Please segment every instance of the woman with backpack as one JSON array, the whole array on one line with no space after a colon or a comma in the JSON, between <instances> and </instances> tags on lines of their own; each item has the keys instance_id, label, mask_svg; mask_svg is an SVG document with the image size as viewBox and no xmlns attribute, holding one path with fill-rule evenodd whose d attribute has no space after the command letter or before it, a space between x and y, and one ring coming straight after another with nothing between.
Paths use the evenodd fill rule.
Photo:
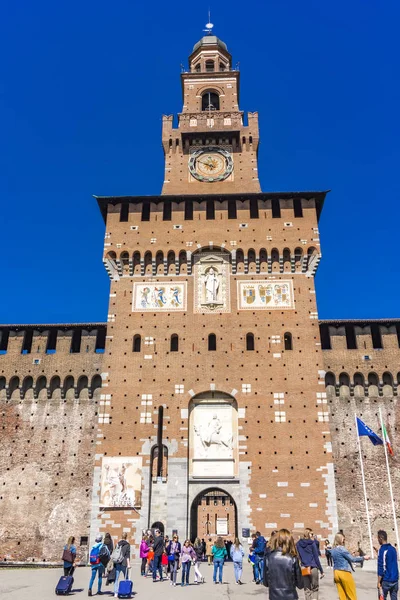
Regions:
<instances>
[{"instance_id":1,"label":"woman with backpack","mask_svg":"<svg viewBox=\"0 0 400 600\"><path fill-rule=\"evenodd\" d=\"M296 588L303 589L304 583L297 554L296 547L292 536L289 531L285 529L280 529L278 533L271 538L268 545L270 550L265 556L264 563L263 583L269 590L269 600L298 600L299 597Z\"/></svg>"},{"instance_id":2,"label":"woman with backpack","mask_svg":"<svg viewBox=\"0 0 400 600\"><path fill-rule=\"evenodd\" d=\"M77 550L75 544L75 538L76 537L72 536L68 538L67 544L64 547L62 556L64 572L64 576L72 576L74 572L75 568L75 563Z\"/></svg>"},{"instance_id":3,"label":"woman with backpack","mask_svg":"<svg viewBox=\"0 0 400 600\"><path fill-rule=\"evenodd\" d=\"M100 552L103 546L103 535L98 535L95 539L95 543L90 552L91 578L89 584L88 592L88 596L92 596L92 588L97 574L98 577L98 594L101 594L102 579L104 572L104 567L100 559Z\"/></svg>"},{"instance_id":4,"label":"woman with backpack","mask_svg":"<svg viewBox=\"0 0 400 600\"><path fill-rule=\"evenodd\" d=\"M169 543L166 549L170 568L170 585L176 586L177 571L179 566L179 562L181 553L181 545L179 541L178 535L174 535L172 540Z\"/></svg>"},{"instance_id":5,"label":"woman with backpack","mask_svg":"<svg viewBox=\"0 0 400 600\"><path fill-rule=\"evenodd\" d=\"M196 557L194 564L195 578L195 584L204 583L204 578L201 573L199 568L199 564L202 560L203 554L203 543L198 536L195 540L193 547Z\"/></svg>"},{"instance_id":6,"label":"woman with backpack","mask_svg":"<svg viewBox=\"0 0 400 600\"><path fill-rule=\"evenodd\" d=\"M120 574L122 573L124 578L127 579L127 574L130 567L130 545L127 541L128 534L126 532L122 534L122 538L115 547L111 557L113 561L115 569L114 597L118 598L118 582Z\"/></svg>"},{"instance_id":7,"label":"woman with backpack","mask_svg":"<svg viewBox=\"0 0 400 600\"><path fill-rule=\"evenodd\" d=\"M227 556L227 551L223 540L220 535L216 540L216 541L212 548L213 561L214 563L213 580L214 584L222 583L223 569L225 559ZM216 580L219 572L219 581Z\"/></svg>"},{"instance_id":8,"label":"woman with backpack","mask_svg":"<svg viewBox=\"0 0 400 600\"><path fill-rule=\"evenodd\" d=\"M243 561L244 551L242 546L238 538L236 537L233 544L231 546L230 552L230 556L233 562L234 567L234 571L236 584L242 585L241 579L243 566Z\"/></svg>"}]
</instances>

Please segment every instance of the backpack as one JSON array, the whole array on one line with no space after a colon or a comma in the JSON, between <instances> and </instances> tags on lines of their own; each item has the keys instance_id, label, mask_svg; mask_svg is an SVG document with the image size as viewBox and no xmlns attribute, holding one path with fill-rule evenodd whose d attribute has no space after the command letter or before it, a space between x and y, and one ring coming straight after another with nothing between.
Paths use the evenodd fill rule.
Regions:
<instances>
[{"instance_id":1,"label":"backpack","mask_svg":"<svg viewBox=\"0 0 400 600\"><path fill-rule=\"evenodd\" d=\"M118 544L114 549L112 554L111 557L112 561L116 564L120 564L122 563L124 559L123 546L122 546Z\"/></svg>"},{"instance_id":2,"label":"backpack","mask_svg":"<svg viewBox=\"0 0 400 600\"><path fill-rule=\"evenodd\" d=\"M96 565L100 563L100 559L99 555L100 551L100 545L96 545L94 546L93 546L90 552L90 558L89 558L91 566L92 565Z\"/></svg>"},{"instance_id":3,"label":"backpack","mask_svg":"<svg viewBox=\"0 0 400 600\"><path fill-rule=\"evenodd\" d=\"M108 563L110 560L110 553L108 547L104 544L103 544L100 549L99 554L99 559L102 565L106 567Z\"/></svg>"}]
</instances>

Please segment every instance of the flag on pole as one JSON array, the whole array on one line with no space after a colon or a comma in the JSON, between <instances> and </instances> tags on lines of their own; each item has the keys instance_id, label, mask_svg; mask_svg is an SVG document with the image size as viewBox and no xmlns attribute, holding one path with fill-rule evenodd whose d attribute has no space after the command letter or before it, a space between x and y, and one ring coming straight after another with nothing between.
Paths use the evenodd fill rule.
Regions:
<instances>
[{"instance_id":1,"label":"flag on pole","mask_svg":"<svg viewBox=\"0 0 400 600\"><path fill-rule=\"evenodd\" d=\"M385 425L382 425L383 437L384 443L386 444L387 448L388 451L391 456L394 456L394 452L392 448L391 444Z\"/></svg>"},{"instance_id":2,"label":"flag on pole","mask_svg":"<svg viewBox=\"0 0 400 600\"><path fill-rule=\"evenodd\" d=\"M359 437L363 436L367 436L373 444L374 445L383 445L383 442L381 438L371 429L360 419L356 416L358 435Z\"/></svg>"}]
</instances>

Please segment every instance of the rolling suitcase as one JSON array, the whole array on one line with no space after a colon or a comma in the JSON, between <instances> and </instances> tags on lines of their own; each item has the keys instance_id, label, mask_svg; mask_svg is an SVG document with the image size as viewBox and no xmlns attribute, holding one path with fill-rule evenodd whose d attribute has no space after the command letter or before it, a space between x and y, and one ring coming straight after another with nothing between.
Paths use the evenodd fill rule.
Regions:
<instances>
[{"instance_id":1,"label":"rolling suitcase","mask_svg":"<svg viewBox=\"0 0 400 600\"><path fill-rule=\"evenodd\" d=\"M72 587L74 582L74 578L71 576L62 576L59 581L55 589L56 596L57 595L67 595L71 593Z\"/></svg>"},{"instance_id":2,"label":"rolling suitcase","mask_svg":"<svg viewBox=\"0 0 400 600\"><path fill-rule=\"evenodd\" d=\"M132 596L133 582L127 579L125 580L120 581L118 591L118 598L123 599L131 598Z\"/></svg>"}]
</instances>

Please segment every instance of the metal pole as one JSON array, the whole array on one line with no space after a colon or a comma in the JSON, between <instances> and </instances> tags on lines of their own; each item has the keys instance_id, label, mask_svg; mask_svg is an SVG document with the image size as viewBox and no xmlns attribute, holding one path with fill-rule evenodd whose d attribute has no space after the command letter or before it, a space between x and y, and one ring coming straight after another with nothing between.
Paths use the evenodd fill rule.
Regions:
<instances>
[{"instance_id":1,"label":"metal pole","mask_svg":"<svg viewBox=\"0 0 400 600\"><path fill-rule=\"evenodd\" d=\"M397 522L395 505L394 501L392 483L391 478L389 461L387 448L385 439L384 435L384 446L386 463L390 495L393 515L395 532L398 553L400 550L399 535ZM384 431L384 427L381 407L379 407L379 412L382 432L382 435Z\"/></svg>"},{"instance_id":2,"label":"metal pole","mask_svg":"<svg viewBox=\"0 0 400 600\"><path fill-rule=\"evenodd\" d=\"M358 445L360 461L361 470L363 487L365 504L366 510L367 522L370 545L371 558L375 557L374 556L374 552L372 536L370 520L368 506L367 494L366 489L363 463L361 447L360 438L358 431L357 417L355 413L355 422Z\"/></svg>"}]
</instances>

